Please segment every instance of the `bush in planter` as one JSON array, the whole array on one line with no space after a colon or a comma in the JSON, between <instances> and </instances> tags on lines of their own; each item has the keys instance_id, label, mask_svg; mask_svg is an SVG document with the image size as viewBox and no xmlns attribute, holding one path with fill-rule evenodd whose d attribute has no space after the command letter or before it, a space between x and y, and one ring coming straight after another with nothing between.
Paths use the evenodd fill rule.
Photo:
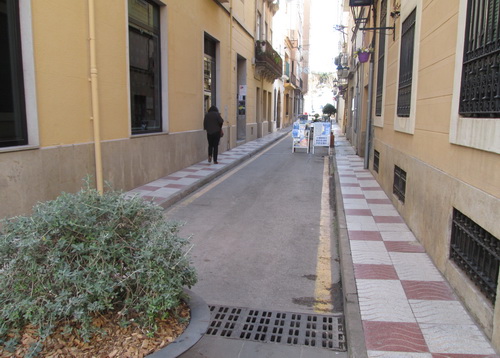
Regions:
<instances>
[{"instance_id":1,"label":"bush in planter","mask_svg":"<svg viewBox=\"0 0 500 358\"><path fill-rule=\"evenodd\" d=\"M133 320L149 330L154 332L155 320L180 304L183 298L183 286L191 287L196 281L196 274L189 261L186 250L187 240L178 236L179 225L165 222L161 207L145 201L138 197L127 198L121 193L110 191L102 195L87 185L77 194L63 194L55 200L36 205L31 216L19 217L4 221L0 233L0 345L4 345L6 349L15 347L16 341L6 336L30 324L39 328L41 341L48 336L54 327L63 323L78 323L80 336L88 340L97 329L91 325L94 316L108 312L118 312L124 323Z\"/></svg>"}]
</instances>

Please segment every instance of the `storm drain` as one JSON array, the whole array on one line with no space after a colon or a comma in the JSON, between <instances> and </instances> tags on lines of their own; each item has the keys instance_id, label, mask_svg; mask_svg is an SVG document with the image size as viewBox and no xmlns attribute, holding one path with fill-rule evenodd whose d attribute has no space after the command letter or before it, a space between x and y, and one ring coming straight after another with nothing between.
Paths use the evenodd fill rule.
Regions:
<instances>
[{"instance_id":1,"label":"storm drain","mask_svg":"<svg viewBox=\"0 0 500 358\"><path fill-rule=\"evenodd\" d=\"M339 351L346 351L346 345L342 315L322 315L261 310L235 307L219 306L210 306L211 316L211 321L207 330L207 335L229 338L255 341L265 343L276 343L292 345L301 345Z\"/></svg>"}]
</instances>

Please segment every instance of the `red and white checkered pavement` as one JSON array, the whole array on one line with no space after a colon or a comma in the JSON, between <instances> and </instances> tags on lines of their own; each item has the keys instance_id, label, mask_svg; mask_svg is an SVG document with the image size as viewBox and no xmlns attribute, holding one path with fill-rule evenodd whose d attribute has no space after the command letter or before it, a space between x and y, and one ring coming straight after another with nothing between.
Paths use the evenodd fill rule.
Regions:
<instances>
[{"instance_id":1,"label":"red and white checkered pavement","mask_svg":"<svg viewBox=\"0 0 500 358\"><path fill-rule=\"evenodd\" d=\"M450 287L398 213L385 193L368 170L363 169L363 158L356 156L337 126L335 130L336 143L344 148L337 151L336 158L354 270L366 345L369 357L401 358L460 358L497 357L491 344L466 311Z\"/></svg>"}]
</instances>

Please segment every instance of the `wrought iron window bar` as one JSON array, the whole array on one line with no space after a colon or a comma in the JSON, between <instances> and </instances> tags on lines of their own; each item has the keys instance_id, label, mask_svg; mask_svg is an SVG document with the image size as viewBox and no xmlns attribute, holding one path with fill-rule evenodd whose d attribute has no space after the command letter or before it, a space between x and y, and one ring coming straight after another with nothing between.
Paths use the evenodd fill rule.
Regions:
<instances>
[{"instance_id":1,"label":"wrought iron window bar","mask_svg":"<svg viewBox=\"0 0 500 358\"><path fill-rule=\"evenodd\" d=\"M382 30L378 35L378 52L377 71L377 75L375 115L380 117L382 114L383 90L384 73L385 61L385 43L386 45L385 36L385 30ZM387 0L382 0L381 4L380 25L381 26L385 25L387 20Z\"/></svg>"},{"instance_id":2,"label":"wrought iron window bar","mask_svg":"<svg viewBox=\"0 0 500 358\"><path fill-rule=\"evenodd\" d=\"M410 117L413 74L414 41L415 37L416 10L415 10L404 20L402 27L402 35L400 57L400 65L399 82L397 106L397 115L400 117Z\"/></svg>"},{"instance_id":3,"label":"wrought iron window bar","mask_svg":"<svg viewBox=\"0 0 500 358\"><path fill-rule=\"evenodd\" d=\"M374 171L378 173L379 171L380 153L376 150L374 150L374 156L373 167Z\"/></svg>"},{"instance_id":4,"label":"wrought iron window bar","mask_svg":"<svg viewBox=\"0 0 500 358\"><path fill-rule=\"evenodd\" d=\"M499 239L495 237L468 217L455 208L453 210L453 217L450 250L450 259L454 261L483 293L488 300L495 305L500 260L500 244Z\"/></svg>"},{"instance_id":5,"label":"wrought iron window bar","mask_svg":"<svg viewBox=\"0 0 500 358\"><path fill-rule=\"evenodd\" d=\"M394 175L393 192L399 200L403 203L405 202L406 180L406 172L399 167L395 165L394 170Z\"/></svg>"},{"instance_id":6,"label":"wrought iron window bar","mask_svg":"<svg viewBox=\"0 0 500 358\"><path fill-rule=\"evenodd\" d=\"M462 116L472 117L500 118L500 0L469 0L468 2L463 61L461 89L459 111Z\"/></svg>"}]
</instances>

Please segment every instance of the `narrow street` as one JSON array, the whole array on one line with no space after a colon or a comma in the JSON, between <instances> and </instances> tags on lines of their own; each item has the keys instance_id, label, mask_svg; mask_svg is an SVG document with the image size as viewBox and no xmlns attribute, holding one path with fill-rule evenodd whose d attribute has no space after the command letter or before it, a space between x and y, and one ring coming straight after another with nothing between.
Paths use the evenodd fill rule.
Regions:
<instances>
[{"instance_id":1,"label":"narrow street","mask_svg":"<svg viewBox=\"0 0 500 358\"><path fill-rule=\"evenodd\" d=\"M300 152L292 153L290 135L268 149L172 207L166 213L167 220L185 222L180 235L190 236L193 247L190 253L199 276L199 282L192 290L199 295L210 305L246 308L260 310L342 316L342 297L337 249L337 245L333 239L332 217L329 198L329 162L326 148L318 148L315 154ZM204 337L201 342L181 357L222 357L219 355L198 355L197 346L212 337ZM303 348L282 345L285 349L299 350ZM232 357L232 353L226 351L225 356ZM330 355L334 352L323 350Z\"/></svg>"}]
</instances>

